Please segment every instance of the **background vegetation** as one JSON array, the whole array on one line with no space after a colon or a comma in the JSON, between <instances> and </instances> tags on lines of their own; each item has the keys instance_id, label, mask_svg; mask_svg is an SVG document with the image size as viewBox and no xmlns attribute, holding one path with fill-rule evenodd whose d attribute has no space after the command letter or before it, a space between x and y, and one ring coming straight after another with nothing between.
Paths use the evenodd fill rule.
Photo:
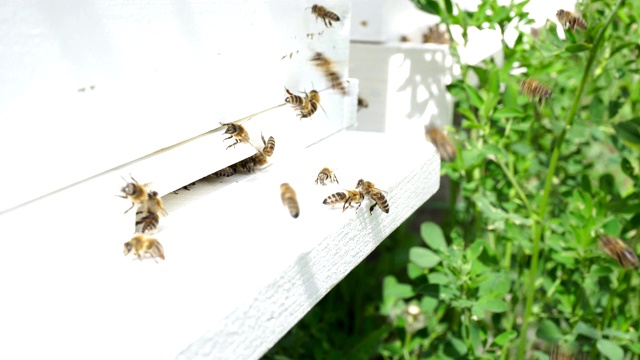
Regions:
<instances>
[{"instance_id":1,"label":"background vegetation","mask_svg":"<svg viewBox=\"0 0 640 360\"><path fill-rule=\"evenodd\" d=\"M462 66L462 77L449 86L462 120L453 137L458 147L458 157L441 169L452 181L449 213L442 223L423 222L418 231L407 224L400 227L365 261L339 284L264 357L270 359L547 359L553 343L584 358L640 359L640 278L637 268L624 268L598 248L598 238L605 234L620 238L636 252L639 246L640 204L639 158L640 136L640 92L638 60L640 7L633 1L587 1L577 4L588 25L588 30L564 30L565 39L559 38L554 22L532 32L523 30L531 22L523 9L527 1L502 7L494 0L484 0L476 12L462 11L449 0L413 0L420 9L440 16L446 27L461 26L464 40L470 27L497 29L503 36L509 27L519 31L514 44L503 41L505 60L500 66L489 59L476 66ZM520 82L530 76L553 89L552 97L540 105L519 93ZM473 87L467 79L477 78L478 85ZM456 44L452 42L452 53L457 57Z\"/></svg>"}]
</instances>

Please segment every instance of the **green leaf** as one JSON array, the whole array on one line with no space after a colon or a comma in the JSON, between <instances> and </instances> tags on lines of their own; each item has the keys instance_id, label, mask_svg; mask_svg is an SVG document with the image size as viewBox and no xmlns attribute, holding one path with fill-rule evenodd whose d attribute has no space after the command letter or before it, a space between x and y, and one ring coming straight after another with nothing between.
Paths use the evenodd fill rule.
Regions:
<instances>
[{"instance_id":1,"label":"green leaf","mask_svg":"<svg viewBox=\"0 0 640 360\"><path fill-rule=\"evenodd\" d=\"M590 50L592 46L590 44L582 43L579 43L575 44L571 44L565 47L565 51L571 53L576 53Z\"/></svg>"},{"instance_id":2,"label":"green leaf","mask_svg":"<svg viewBox=\"0 0 640 360\"><path fill-rule=\"evenodd\" d=\"M411 286L406 284L399 283L395 277L391 275L384 277L383 284L383 297L386 299L390 298L393 299L398 299L396 298L405 299L414 296L415 294Z\"/></svg>"},{"instance_id":3,"label":"green leaf","mask_svg":"<svg viewBox=\"0 0 640 360\"><path fill-rule=\"evenodd\" d=\"M470 85L464 83L464 87L470 99L471 105L472 105L479 109L482 107L485 101L481 96L476 88L475 88Z\"/></svg>"},{"instance_id":4,"label":"green leaf","mask_svg":"<svg viewBox=\"0 0 640 360\"><path fill-rule=\"evenodd\" d=\"M433 222L425 222L421 224L420 231L421 236L424 242L430 247L435 250L439 250L443 251L446 250L447 246L446 240L443 232L439 225Z\"/></svg>"},{"instance_id":5,"label":"green leaf","mask_svg":"<svg viewBox=\"0 0 640 360\"><path fill-rule=\"evenodd\" d=\"M432 313L436 308L438 304L438 299L425 295L421 300L420 302L420 306L423 311L428 314L428 313Z\"/></svg>"},{"instance_id":6,"label":"green leaf","mask_svg":"<svg viewBox=\"0 0 640 360\"><path fill-rule=\"evenodd\" d=\"M453 5L451 0L444 0L445 8L447 12L447 14L452 15L453 13Z\"/></svg>"},{"instance_id":7,"label":"green leaf","mask_svg":"<svg viewBox=\"0 0 640 360\"><path fill-rule=\"evenodd\" d=\"M407 274L410 279L414 280L421 276L423 276L425 273L424 269L420 267L413 263L409 262L408 264L407 262Z\"/></svg>"},{"instance_id":8,"label":"green leaf","mask_svg":"<svg viewBox=\"0 0 640 360\"><path fill-rule=\"evenodd\" d=\"M604 103L601 98L600 96L596 96L591 102L589 106L590 116L591 119L598 122L604 120L605 108Z\"/></svg>"},{"instance_id":9,"label":"green leaf","mask_svg":"<svg viewBox=\"0 0 640 360\"><path fill-rule=\"evenodd\" d=\"M478 296L481 297L487 295L491 295L495 297L503 296L509 292L511 285L510 277L508 273L495 272L491 272L483 275L484 280L480 281L478 292Z\"/></svg>"},{"instance_id":10,"label":"green leaf","mask_svg":"<svg viewBox=\"0 0 640 360\"><path fill-rule=\"evenodd\" d=\"M516 330L510 330L505 332L504 332L499 335L495 338L493 342L499 346L503 346L512 340L516 338L518 334Z\"/></svg>"},{"instance_id":11,"label":"green leaf","mask_svg":"<svg viewBox=\"0 0 640 360\"><path fill-rule=\"evenodd\" d=\"M629 160L625 157L621 160L621 168L623 172L625 174L633 179L635 179L635 170L633 166Z\"/></svg>"},{"instance_id":12,"label":"green leaf","mask_svg":"<svg viewBox=\"0 0 640 360\"><path fill-rule=\"evenodd\" d=\"M441 16L442 14L440 7L437 1L433 0L414 0L414 2L417 6L420 9L428 13L436 15Z\"/></svg>"},{"instance_id":13,"label":"green leaf","mask_svg":"<svg viewBox=\"0 0 640 360\"><path fill-rule=\"evenodd\" d=\"M596 346L599 352L604 355L611 360L622 360L624 356L623 350L620 346L613 342L605 339L600 339L596 341Z\"/></svg>"},{"instance_id":14,"label":"green leaf","mask_svg":"<svg viewBox=\"0 0 640 360\"><path fill-rule=\"evenodd\" d=\"M576 325L575 329L574 327L574 332L592 339L600 339L600 334L598 330L585 323L581 321Z\"/></svg>"},{"instance_id":15,"label":"green leaf","mask_svg":"<svg viewBox=\"0 0 640 360\"><path fill-rule=\"evenodd\" d=\"M454 300L451 304L452 307L459 308L464 308L471 307L473 304L473 302L469 300L463 299L457 299L459 300Z\"/></svg>"},{"instance_id":16,"label":"green leaf","mask_svg":"<svg viewBox=\"0 0 640 360\"><path fill-rule=\"evenodd\" d=\"M640 145L640 117L637 117L630 120L618 123L613 126L618 136L623 140L632 144L636 145Z\"/></svg>"},{"instance_id":17,"label":"green leaf","mask_svg":"<svg viewBox=\"0 0 640 360\"><path fill-rule=\"evenodd\" d=\"M504 118L524 117L525 113L523 111L517 108L513 108L509 107L510 108L503 108L496 110L493 114L494 117L499 119Z\"/></svg>"},{"instance_id":18,"label":"green leaf","mask_svg":"<svg viewBox=\"0 0 640 360\"><path fill-rule=\"evenodd\" d=\"M426 248L420 247L412 247L409 252L409 257L410 261L423 268L431 268L437 265L441 260L441 259L437 254L430 250Z\"/></svg>"},{"instance_id":19,"label":"green leaf","mask_svg":"<svg viewBox=\"0 0 640 360\"><path fill-rule=\"evenodd\" d=\"M561 341L563 336L562 332L558 326L551 320L545 319L540 324L537 330L536 335L538 338L542 339L548 343L553 344L557 343Z\"/></svg>"},{"instance_id":20,"label":"green leaf","mask_svg":"<svg viewBox=\"0 0 640 360\"><path fill-rule=\"evenodd\" d=\"M450 336L448 340L451 345L452 346L454 351L460 356L464 355L467 353L468 349L464 342L456 337Z\"/></svg>"},{"instance_id":21,"label":"green leaf","mask_svg":"<svg viewBox=\"0 0 640 360\"><path fill-rule=\"evenodd\" d=\"M479 307L480 309L495 313L499 313L504 312L508 310L508 304L503 300L485 296L481 298L476 302L475 306Z\"/></svg>"},{"instance_id":22,"label":"green leaf","mask_svg":"<svg viewBox=\"0 0 640 360\"><path fill-rule=\"evenodd\" d=\"M447 275L443 273L439 272L435 272L427 275L427 278L430 284L447 284L451 283L451 281Z\"/></svg>"}]
</instances>

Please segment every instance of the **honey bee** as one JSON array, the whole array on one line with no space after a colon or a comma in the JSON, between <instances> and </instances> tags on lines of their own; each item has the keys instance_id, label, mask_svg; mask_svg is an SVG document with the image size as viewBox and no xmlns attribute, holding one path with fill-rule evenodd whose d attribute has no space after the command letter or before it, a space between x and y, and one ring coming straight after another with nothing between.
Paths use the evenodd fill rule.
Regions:
<instances>
[{"instance_id":1,"label":"honey bee","mask_svg":"<svg viewBox=\"0 0 640 360\"><path fill-rule=\"evenodd\" d=\"M357 184L356 189L361 191L364 195L369 197L374 203L369 209L371 214L376 206L379 206L382 211L389 214L389 205L387 200L382 191L382 190L376 188L374 184L371 182L360 179Z\"/></svg>"},{"instance_id":2,"label":"honey bee","mask_svg":"<svg viewBox=\"0 0 640 360\"><path fill-rule=\"evenodd\" d=\"M560 346L558 344L554 344L549 355L549 360L574 360L587 359L587 353L581 353L575 354L571 351L567 349L560 349Z\"/></svg>"},{"instance_id":3,"label":"honey bee","mask_svg":"<svg viewBox=\"0 0 640 360\"><path fill-rule=\"evenodd\" d=\"M148 195L149 183L140 185L132 176L130 176L133 182L128 182L125 186L121 188L121 192L125 195L115 195L122 198L129 199L132 203L131 207L127 209L124 213L125 214L131 210L135 205L140 205L147 200ZM126 182L124 178L122 179Z\"/></svg>"},{"instance_id":4,"label":"honey bee","mask_svg":"<svg viewBox=\"0 0 640 360\"><path fill-rule=\"evenodd\" d=\"M355 203L358 204L355 210L357 212L361 204L364 200L364 194L359 190L346 190L339 192L335 193L329 196L323 200L323 204L330 206L333 206L339 203L343 203L343 212L348 208L354 206L351 204Z\"/></svg>"},{"instance_id":5,"label":"honey bee","mask_svg":"<svg viewBox=\"0 0 640 360\"><path fill-rule=\"evenodd\" d=\"M290 215L294 218L298 218L300 211L296 193L292 187L287 183L282 183L280 187L281 193L281 197L283 205L285 205L289 211Z\"/></svg>"},{"instance_id":6,"label":"honey bee","mask_svg":"<svg viewBox=\"0 0 640 360\"><path fill-rule=\"evenodd\" d=\"M156 191L152 191L148 193L148 199L140 205L139 209L135 214L140 217L136 222L136 226L142 225L141 232L144 233L156 230L159 223L160 214L167 216L168 214L164 208L162 200Z\"/></svg>"},{"instance_id":7,"label":"honey bee","mask_svg":"<svg viewBox=\"0 0 640 360\"><path fill-rule=\"evenodd\" d=\"M163 248L157 239L148 236L143 234L137 234L130 240L124 244L124 255L126 256L132 252L135 254L138 259L142 261L144 255L148 255L157 263L156 258L165 259Z\"/></svg>"},{"instance_id":8,"label":"honey bee","mask_svg":"<svg viewBox=\"0 0 640 360\"><path fill-rule=\"evenodd\" d=\"M264 145L264 147L262 151L264 155L268 157L272 156L275 149L275 144L276 146L275 140L273 136L270 136L266 142L265 139L263 135L261 133L261 138Z\"/></svg>"},{"instance_id":9,"label":"honey bee","mask_svg":"<svg viewBox=\"0 0 640 360\"><path fill-rule=\"evenodd\" d=\"M325 75L325 76L329 81L331 85L331 88L335 89L339 91L344 95L347 95L347 91L345 86L341 79L340 75L335 71L333 62L321 53L317 51L311 59L311 60Z\"/></svg>"},{"instance_id":10,"label":"honey bee","mask_svg":"<svg viewBox=\"0 0 640 360\"><path fill-rule=\"evenodd\" d=\"M332 21L338 22L340 19L338 15L322 6L314 4L311 9L311 13L315 15L316 19L321 18L323 21L326 27L333 27Z\"/></svg>"},{"instance_id":11,"label":"honey bee","mask_svg":"<svg viewBox=\"0 0 640 360\"><path fill-rule=\"evenodd\" d=\"M315 184L319 184L323 186L326 185L325 182L326 181L339 183L337 178L334 172L330 169L326 167L322 169L321 169L315 181Z\"/></svg>"},{"instance_id":12,"label":"honey bee","mask_svg":"<svg viewBox=\"0 0 640 360\"><path fill-rule=\"evenodd\" d=\"M312 116L317 110L319 105L320 100L320 96L318 91L314 90L311 90L308 96L309 109L301 110L300 114L300 118L308 118Z\"/></svg>"},{"instance_id":13,"label":"honey bee","mask_svg":"<svg viewBox=\"0 0 640 360\"><path fill-rule=\"evenodd\" d=\"M219 177L229 177L235 174L236 172L235 168L231 166L230 167L226 167L213 173L214 176Z\"/></svg>"},{"instance_id":14,"label":"honey bee","mask_svg":"<svg viewBox=\"0 0 640 360\"><path fill-rule=\"evenodd\" d=\"M308 107L308 98L293 94L292 92L285 87L285 90L288 95L285 99L285 102L290 104L295 108L293 109L299 110Z\"/></svg>"},{"instance_id":15,"label":"honey bee","mask_svg":"<svg viewBox=\"0 0 640 360\"><path fill-rule=\"evenodd\" d=\"M531 78L527 78L522 82L520 87L520 91L527 96L533 99L538 98L538 104L542 105L543 100L551 97L552 91L548 88L544 86L538 81Z\"/></svg>"},{"instance_id":16,"label":"honey bee","mask_svg":"<svg viewBox=\"0 0 640 360\"><path fill-rule=\"evenodd\" d=\"M285 100L285 102L292 104L293 108L298 111L301 119L310 117L316 112L319 105L320 99L319 91L313 90L308 94L304 97L291 93L286 87L285 89L289 95Z\"/></svg>"},{"instance_id":17,"label":"honey bee","mask_svg":"<svg viewBox=\"0 0 640 360\"><path fill-rule=\"evenodd\" d=\"M425 135L428 141L432 143L436 148L440 156L442 161L452 161L456 157L457 153L456 147L451 140L441 129L437 127L432 125L426 127Z\"/></svg>"},{"instance_id":18,"label":"honey bee","mask_svg":"<svg viewBox=\"0 0 640 360\"><path fill-rule=\"evenodd\" d=\"M227 127L224 134L231 135L222 141L234 138L235 142L228 146L227 145L227 149L232 146L235 147L239 143L245 143L253 146L259 153L263 152L250 142L250 138L248 133L244 127L240 124L228 123L220 123L220 124Z\"/></svg>"},{"instance_id":19,"label":"honey bee","mask_svg":"<svg viewBox=\"0 0 640 360\"><path fill-rule=\"evenodd\" d=\"M427 29L427 31L423 33L423 43L447 44L451 43L450 42L447 32L440 30L439 25L433 25Z\"/></svg>"},{"instance_id":20,"label":"honey bee","mask_svg":"<svg viewBox=\"0 0 640 360\"><path fill-rule=\"evenodd\" d=\"M235 164L235 170L237 173L240 169L241 170L245 172L250 173L254 172L254 168L256 165L253 155L240 161Z\"/></svg>"},{"instance_id":21,"label":"honey bee","mask_svg":"<svg viewBox=\"0 0 640 360\"><path fill-rule=\"evenodd\" d=\"M369 104L367 100L361 97L358 97L357 102L358 111L359 111L364 108L368 108Z\"/></svg>"},{"instance_id":22,"label":"honey bee","mask_svg":"<svg viewBox=\"0 0 640 360\"><path fill-rule=\"evenodd\" d=\"M637 256L631 248L620 239L608 235L604 235L599 238L599 246L608 256L615 260L624 268L635 268L639 266L639 261Z\"/></svg>"},{"instance_id":23,"label":"honey bee","mask_svg":"<svg viewBox=\"0 0 640 360\"><path fill-rule=\"evenodd\" d=\"M575 31L576 27L583 30L587 30L587 24L585 20L581 17L571 12L566 10L561 9L557 11L556 16L565 29L571 28L570 29Z\"/></svg>"}]
</instances>

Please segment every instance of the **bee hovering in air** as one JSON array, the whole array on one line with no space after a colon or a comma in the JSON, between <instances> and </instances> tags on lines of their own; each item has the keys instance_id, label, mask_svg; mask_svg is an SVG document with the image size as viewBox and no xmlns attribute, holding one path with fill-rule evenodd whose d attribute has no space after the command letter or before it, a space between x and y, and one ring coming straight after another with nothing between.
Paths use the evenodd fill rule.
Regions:
<instances>
[{"instance_id":1,"label":"bee hovering in air","mask_svg":"<svg viewBox=\"0 0 640 360\"><path fill-rule=\"evenodd\" d=\"M334 172L330 169L326 167L321 169L315 181L315 184L319 184L323 186L326 185L325 181L331 182L335 182L339 184L338 180Z\"/></svg>"},{"instance_id":2,"label":"bee hovering in air","mask_svg":"<svg viewBox=\"0 0 640 360\"><path fill-rule=\"evenodd\" d=\"M347 91L345 86L341 79L340 74L333 68L335 67L332 61L330 60L320 52L316 52L311 60L320 71L322 71L330 83L332 88L339 91L344 95L347 95Z\"/></svg>"},{"instance_id":3,"label":"bee hovering in air","mask_svg":"<svg viewBox=\"0 0 640 360\"><path fill-rule=\"evenodd\" d=\"M162 200L156 191L149 191L147 200L140 205L139 209L136 213L137 217L136 226L141 225L141 232L144 233L155 231L157 228L159 223L160 215L167 216L168 214L164 208Z\"/></svg>"},{"instance_id":4,"label":"bee hovering in air","mask_svg":"<svg viewBox=\"0 0 640 360\"><path fill-rule=\"evenodd\" d=\"M552 96L552 91L537 80L531 78L527 78L521 83L520 90L523 94L533 99L538 98L538 102L541 106L544 99L548 99Z\"/></svg>"},{"instance_id":5,"label":"bee hovering in air","mask_svg":"<svg viewBox=\"0 0 640 360\"><path fill-rule=\"evenodd\" d=\"M587 24L585 20L581 17L571 12L566 10L561 9L557 11L556 16L560 23L563 25L564 29L569 29L574 30L577 28L584 30L588 29L587 28Z\"/></svg>"},{"instance_id":6,"label":"bee hovering in air","mask_svg":"<svg viewBox=\"0 0 640 360\"><path fill-rule=\"evenodd\" d=\"M358 111L359 111L364 108L368 108L369 104L367 100L361 97L358 97L357 101L357 105Z\"/></svg>"},{"instance_id":7,"label":"bee hovering in air","mask_svg":"<svg viewBox=\"0 0 640 360\"><path fill-rule=\"evenodd\" d=\"M311 9L311 13L316 16L316 19L321 18L327 28L333 27L332 21L336 22L340 21L340 17L335 13L320 5L314 4Z\"/></svg>"},{"instance_id":8,"label":"bee hovering in air","mask_svg":"<svg viewBox=\"0 0 640 360\"><path fill-rule=\"evenodd\" d=\"M150 183L140 185L131 175L132 182L128 182L125 186L121 188L122 195L115 195L122 198L129 199L132 203L131 207L124 212L125 214L131 210L134 206L138 206L147 200ZM124 178L122 179L126 182Z\"/></svg>"},{"instance_id":9,"label":"bee hovering in air","mask_svg":"<svg viewBox=\"0 0 640 360\"><path fill-rule=\"evenodd\" d=\"M274 137L270 136L266 142L265 139L263 135L261 133L261 138L264 145L264 147L262 151L265 156L270 157L273 155L275 148L276 143Z\"/></svg>"},{"instance_id":10,"label":"bee hovering in air","mask_svg":"<svg viewBox=\"0 0 640 360\"><path fill-rule=\"evenodd\" d=\"M239 143L244 143L249 144L255 148L260 154L262 151L254 146L250 141L249 135L245 128L242 125L233 123L220 123L220 124L227 127L224 134L228 135L230 136L226 138L222 141L234 138L235 142L228 146L227 145L227 149L232 146L235 147Z\"/></svg>"},{"instance_id":11,"label":"bee hovering in air","mask_svg":"<svg viewBox=\"0 0 640 360\"><path fill-rule=\"evenodd\" d=\"M382 211L389 214L389 205L387 200L384 195L382 190L376 188L374 184L371 182L360 179L357 184L356 189L361 191L364 195L369 197L374 203L369 209L371 214L376 206L379 206Z\"/></svg>"},{"instance_id":12,"label":"bee hovering in air","mask_svg":"<svg viewBox=\"0 0 640 360\"><path fill-rule=\"evenodd\" d=\"M149 237L148 235L141 234L137 234L130 240L124 244L124 255L126 256L132 252L138 259L142 261L144 255L148 255L157 263L156 258L165 259L163 248L157 239Z\"/></svg>"},{"instance_id":13,"label":"bee hovering in air","mask_svg":"<svg viewBox=\"0 0 640 360\"><path fill-rule=\"evenodd\" d=\"M316 112L319 105L320 99L319 91L313 90L308 94L305 93L304 97L296 95L291 92L285 87L285 89L288 95L284 102L291 104L295 111L299 111L300 119L305 118L309 118Z\"/></svg>"},{"instance_id":14,"label":"bee hovering in air","mask_svg":"<svg viewBox=\"0 0 640 360\"><path fill-rule=\"evenodd\" d=\"M442 161L452 161L456 157L457 153L456 147L451 140L441 129L434 125L430 125L425 127L425 135L428 141L432 143L436 148L440 156Z\"/></svg>"},{"instance_id":15,"label":"bee hovering in air","mask_svg":"<svg viewBox=\"0 0 640 360\"><path fill-rule=\"evenodd\" d=\"M604 235L599 238L599 246L608 256L615 260L624 268L635 268L639 266L639 259L632 249L620 239L608 235Z\"/></svg>"},{"instance_id":16,"label":"bee hovering in air","mask_svg":"<svg viewBox=\"0 0 640 360\"><path fill-rule=\"evenodd\" d=\"M281 193L281 198L282 202L287 208L290 214L294 218L298 218L300 211L296 193L292 187L287 183L282 183L280 187Z\"/></svg>"},{"instance_id":17,"label":"bee hovering in air","mask_svg":"<svg viewBox=\"0 0 640 360\"><path fill-rule=\"evenodd\" d=\"M333 206L340 203L343 203L343 212L348 208L354 206L351 204L357 204L356 213L365 197L361 190L347 190L339 192L335 193L329 196L323 200L323 204L330 206Z\"/></svg>"}]
</instances>

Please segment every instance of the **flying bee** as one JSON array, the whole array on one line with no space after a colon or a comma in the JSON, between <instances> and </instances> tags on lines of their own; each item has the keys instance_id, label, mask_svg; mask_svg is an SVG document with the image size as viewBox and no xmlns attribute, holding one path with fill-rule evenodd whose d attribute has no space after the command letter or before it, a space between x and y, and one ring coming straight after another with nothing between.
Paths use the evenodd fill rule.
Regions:
<instances>
[{"instance_id":1,"label":"flying bee","mask_svg":"<svg viewBox=\"0 0 640 360\"><path fill-rule=\"evenodd\" d=\"M144 255L148 255L157 263L156 258L165 259L163 248L157 239L149 237L148 235L141 234L137 234L130 240L124 244L124 255L126 256L132 252L135 254L138 259L142 261Z\"/></svg>"},{"instance_id":2,"label":"flying bee","mask_svg":"<svg viewBox=\"0 0 640 360\"><path fill-rule=\"evenodd\" d=\"M250 141L249 135L245 128L241 124L227 123L222 123L221 121L220 125L227 126L227 128L223 134L231 135L222 141L234 138L235 142L228 146L227 145L227 149L232 146L235 147L239 143L244 143L249 144L255 148L258 152L262 153L262 151L254 146Z\"/></svg>"},{"instance_id":3,"label":"flying bee","mask_svg":"<svg viewBox=\"0 0 640 360\"><path fill-rule=\"evenodd\" d=\"M156 191L152 191L148 193L148 199L140 205L139 210L135 213L139 217L136 222L135 226L141 225L141 232L145 233L153 231L157 229L161 215L167 216L168 214L164 208L162 200Z\"/></svg>"},{"instance_id":4,"label":"flying bee","mask_svg":"<svg viewBox=\"0 0 640 360\"><path fill-rule=\"evenodd\" d=\"M115 195L122 198L129 199L132 203L131 207L124 212L125 214L131 210L135 205L140 205L147 200L148 195L149 183L141 185L131 176L130 176L133 182L127 182L127 184L121 188L121 192L125 195ZM122 179L126 182L124 178Z\"/></svg>"},{"instance_id":5,"label":"flying bee","mask_svg":"<svg viewBox=\"0 0 640 360\"><path fill-rule=\"evenodd\" d=\"M321 53L317 51L311 59L311 60L316 66L319 70L323 72L325 76L331 84L331 88L335 89L339 91L344 95L347 95L347 91L345 86L341 79L340 75L335 71L333 62Z\"/></svg>"},{"instance_id":6,"label":"flying bee","mask_svg":"<svg viewBox=\"0 0 640 360\"><path fill-rule=\"evenodd\" d=\"M527 96L533 99L538 98L538 102L541 106L544 99L549 99L553 93L550 89L543 85L537 80L531 78L527 78L522 82L520 87L520 91Z\"/></svg>"},{"instance_id":7,"label":"flying bee","mask_svg":"<svg viewBox=\"0 0 640 360\"><path fill-rule=\"evenodd\" d=\"M426 127L425 135L428 141L432 143L436 148L440 156L442 161L452 161L456 157L457 153L456 147L448 136L439 128L433 125Z\"/></svg>"},{"instance_id":8,"label":"flying bee","mask_svg":"<svg viewBox=\"0 0 640 360\"><path fill-rule=\"evenodd\" d=\"M635 268L639 266L639 261L637 256L631 248L620 239L608 235L604 235L599 238L599 246L608 256L615 260L624 268Z\"/></svg>"},{"instance_id":9,"label":"flying bee","mask_svg":"<svg viewBox=\"0 0 640 360\"><path fill-rule=\"evenodd\" d=\"M382 190L376 188L374 184L371 182L360 179L357 184L356 189L361 191L364 195L369 197L374 203L369 209L371 214L376 206L379 206L382 211L389 214L389 205L387 200Z\"/></svg>"},{"instance_id":10,"label":"flying bee","mask_svg":"<svg viewBox=\"0 0 640 360\"><path fill-rule=\"evenodd\" d=\"M583 358L582 354L580 354L574 355L573 353L566 349L561 349L559 345L555 344L551 349L551 351L549 355L549 359L552 360L576 360L581 359Z\"/></svg>"},{"instance_id":11,"label":"flying bee","mask_svg":"<svg viewBox=\"0 0 640 360\"><path fill-rule=\"evenodd\" d=\"M281 198L282 202L287 208L290 214L294 218L298 218L300 211L296 193L292 187L287 183L282 183L280 187L281 193Z\"/></svg>"},{"instance_id":12,"label":"flying bee","mask_svg":"<svg viewBox=\"0 0 640 360\"><path fill-rule=\"evenodd\" d=\"M316 22L318 18L322 19L326 27L333 27L332 21L336 22L340 21L340 17L338 15L324 7L316 4L314 4L311 9L311 13L316 16Z\"/></svg>"},{"instance_id":13,"label":"flying bee","mask_svg":"<svg viewBox=\"0 0 640 360\"><path fill-rule=\"evenodd\" d=\"M213 173L214 176L219 177L229 177L235 174L237 172L236 171L233 166L229 166L219 170Z\"/></svg>"},{"instance_id":14,"label":"flying bee","mask_svg":"<svg viewBox=\"0 0 640 360\"><path fill-rule=\"evenodd\" d=\"M264 145L264 147L262 151L265 156L269 157L273 155L275 148L275 144L276 146L275 140L273 136L270 136L266 142L265 139L263 135L261 133L261 138Z\"/></svg>"},{"instance_id":15,"label":"flying bee","mask_svg":"<svg viewBox=\"0 0 640 360\"><path fill-rule=\"evenodd\" d=\"M337 178L334 172L330 169L326 167L322 168L318 174L316 181L315 179L315 184L319 184L323 186L326 185L325 182L326 181L339 183Z\"/></svg>"},{"instance_id":16,"label":"flying bee","mask_svg":"<svg viewBox=\"0 0 640 360\"><path fill-rule=\"evenodd\" d=\"M323 200L323 204L330 206L333 206L339 203L343 203L343 212L348 208L353 206L353 203L357 204L355 211L357 211L361 205L365 198L363 193L359 190L347 190L335 193L329 196Z\"/></svg>"},{"instance_id":17,"label":"flying bee","mask_svg":"<svg viewBox=\"0 0 640 360\"><path fill-rule=\"evenodd\" d=\"M587 30L587 24L585 20L581 17L571 12L566 10L561 9L557 11L556 16L559 21L565 29L571 28L570 29L575 31L576 27L583 30Z\"/></svg>"},{"instance_id":18,"label":"flying bee","mask_svg":"<svg viewBox=\"0 0 640 360\"><path fill-rule=\"evenodd\" d=\"M357 102L358 111L359 111L364 108L368 108L369 104L367 100L361 97L358 97Z\"/></svg>"}]
</instances>

